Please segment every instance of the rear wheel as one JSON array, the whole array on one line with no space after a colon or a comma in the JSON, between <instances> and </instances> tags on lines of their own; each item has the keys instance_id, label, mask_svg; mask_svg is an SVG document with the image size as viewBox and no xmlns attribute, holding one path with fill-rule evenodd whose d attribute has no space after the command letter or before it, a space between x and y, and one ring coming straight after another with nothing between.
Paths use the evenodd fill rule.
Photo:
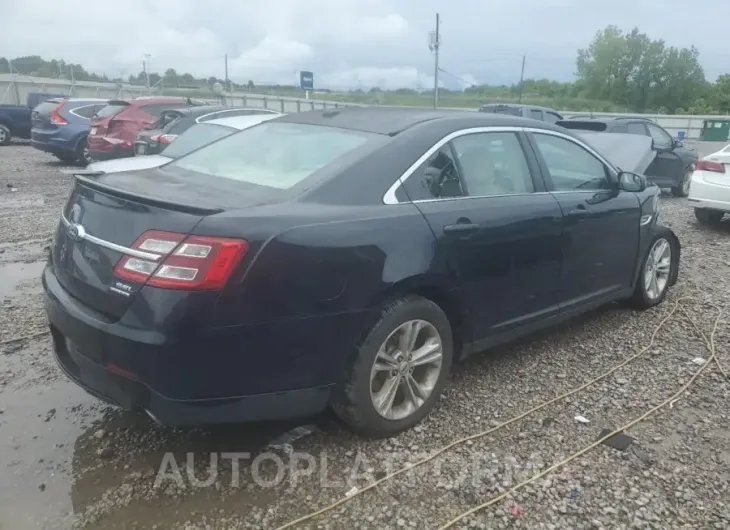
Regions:
<instances>
[{"instance_id":1,"label":"rear wheel","mask_svg":"<svg viewBox=\"0 0 730 530\"><path fill-rule=\"evenodd\" d=\"M85 166L91 163L90 153L87 142L87 138L85 137L79 140L76 150L76 162L80 165Z\"/></svg>"},{"instance_id":2,"label":"rear wheel","mask_svg":"<svg viewBox=\"0 0 730 530\"><path fill-rule=\"evenodd\" d=\"M364 341L342 387L337 392L333 401L333 409L351 428L363 434L378 437L392 436L417 424L432 410L441 393L451 367L453 351L451 327L446 316L439 306L427 299L419 297L406 297L391 302L383 306L381 316Z\"/></svg>"},{"instance_id":3,"label":"rear wheel","mask_svg":"<svg viewBox=\"0 0 730 530\"><path fill-rule=\"evenodd\" d=\"M11 139L11 135L10 131L6 126L2 125L0 125L0 146L8 145L9 144Z\"/></svg>"},{"instance_id":4,"label":"rear wheel","mask_svg":"<svg viewBox=\"0 0 730 530\"><path fill-rule=\"evenodd\" d=\"M672 193L675 197L687 197L689 193L689 189L693 170L689 168L685 173L682 179L679 184L671 189Z\"/></svg>"},{"instance_id":5,"label":"rear wheel","mask_svg":"<svg viewBox=\"0 0 730 530\"><path fill-rule=\"evenodd\" d=\"M703 224L716 224L720 223L724 215L724 212L715 210L699 208L694 208L695 216L698 221Z\"/></svg>"}]
</instances>

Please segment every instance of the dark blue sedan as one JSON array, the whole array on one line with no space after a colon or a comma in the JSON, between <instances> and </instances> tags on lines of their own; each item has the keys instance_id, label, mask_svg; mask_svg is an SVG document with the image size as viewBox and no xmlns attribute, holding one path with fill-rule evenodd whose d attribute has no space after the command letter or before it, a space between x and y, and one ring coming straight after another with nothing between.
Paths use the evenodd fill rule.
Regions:
<instances>
[{"instance_id":1,"label":"dark blue sedan","mask_svg":"<svg viewBox=\"0 0 730 530\"><path fill-rule=\"evenodd\" d=\"M66 163L77 163L86 166L90 161L87 140L91 117L108 104L107 100L101 99L75 98L54 98L46 101L34 108L32 114L31 144L34 148L50 153Z\"/></svg>"},{"instance_id":2,"label":"dark blue sedan","mask_svg":"<svg viewBox=\"0 0 730 530\"><path fill-rule=\"evenodd\" d=\"M143 410L159 422L176 425L275 419L316 414L331 406L358 433L391 436L421 421L436 404L454 361L611 302L623 300L642 310L659 304L677 279L681 246L672 231L658 224L659 190L639 174L651 160L637 136L622 148L617 134L598 151L594 142L550 123L494 114L383 108L349 108L290 114L229 136L156 169L110 174L79 174L62 215L43 280L55 356L68 377L97 397L124 407Z\"/></svg>"}]
</instances>

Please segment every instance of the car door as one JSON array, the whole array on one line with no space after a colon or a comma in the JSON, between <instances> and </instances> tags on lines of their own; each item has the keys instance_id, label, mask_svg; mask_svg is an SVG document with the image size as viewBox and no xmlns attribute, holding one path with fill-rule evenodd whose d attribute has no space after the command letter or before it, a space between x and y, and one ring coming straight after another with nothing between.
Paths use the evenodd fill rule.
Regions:
<instances>
[{"instance_id":1,"label":"car door","mask_svg":"<svg viewBox=\"0 0 730 530\"><path fill-rule=\"evenodd\" d=\"M608 299L631 286L637 255L641 212L636 194L618 191L616 171L591 148L579 140L556 132L534 130L529 135L548 188L560 204L564 219L562 237L563 262L559 300L563 311Z\"/></svg>"},{"instance_id":2,"label":"car door","mask_svg":"<svg viewBox=\"0 0 730 530\"><path fill-rule=\"evenodd\" d=\"M674 139L665 130L653 123L647 122L645 125L649 134L654 141L654 147L657 152L657 156L646 171L646 175L661 183L662 180L667 184L676 185L682 178L684 174L684 163L680 157L674 152L675 146Z\"/></svg>"},{"instance_id":3,"label":"car door","mask_svg":"<svg viewBox=\"0 0 730 530\"><path fill-rule=\"evenodd\" d=\"M434 232L439 250L444 254L464 293L472 318L475 341L558 312L557 297L561 263L560 245L562 214L558 203L545 189L534 158L521 131L514 128L484 128L456 133L450 141L438 145L430 156L404 183L405 192L423 214Z\"/></svg>"}]
</instances>

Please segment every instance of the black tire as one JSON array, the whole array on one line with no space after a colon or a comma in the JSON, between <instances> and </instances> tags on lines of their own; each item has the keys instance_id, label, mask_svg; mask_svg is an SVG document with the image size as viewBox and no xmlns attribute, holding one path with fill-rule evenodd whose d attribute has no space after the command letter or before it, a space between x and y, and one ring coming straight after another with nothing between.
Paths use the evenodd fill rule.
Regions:
<instances>
[{"instance_id":1,"label":"black tire","mask_svg":"<svg viewBox=\"0 0 730 530\"><path fill-rule=\"evenodd\" d=\"M699 208L694 209L696 219L702 224L712 225L716 225L720 223L724 215L724 212L715 210Z\"/></svg>"},{"instance_id":2,"label":"black tire","mask_svg":"<svg viewBox=\"0 0 730 530\"><path fill-rule=\"evenodd\" d=\"M3 125L0 125L0 146L5 146L10 144L11 138L12 137L9 128Z\"/></svg>"},{"instance_id":3,"label":"black tire","mask_svg":"<svg viewBox=\"0 0 730 530\"><path fill-rule=\"evenodd\" d=\"M665 298L670 287L677 282L680 254L680 249L678 240L670 230L661 226L657 226L654 234L641 261L641 267L638 276L633 294L629 301L629 305L636 309L645 310L660 304ZM651 296L646 285L646 276L647 265L652 251L660 240L665 241L669 246L671 252L670 257L669 272L664 287L659 296Z\"/></svg>"},{"instance_id":4,"label":"black tire","mask_svg":"<svg viewBox=\"0 0 730 530\"><path fill-rule=\"evenodd\" d=\"M359 434L379 438L393 436L416 425L430 413L440 396L449 374L453 357L453 341L451 327L447 317L438 305L430 300L421 297L409 296L388 302L383 306L380 317L360 346L344 382L334 393L332 407L337 415L351 428ZM434 327L440 337L442 346L442 356L441 369L433 389L421 406L408 416L396 420L386 419L377 412L371 398L371 371L380 347L398 327L407 322L416 319L426 321Z\"/></svg>"},{"instance_id":5,"label":"black tire","mask_svg":"<svg viewBox=\"0 0 730 530\"><path fill-rule=\"evenodd\" d=\"M79 165L85 167L91 162L90 154L87 148L87 138L83 137L78 141L76 149L76 157L75 162Z\"/></svg>"},{"instance_id":6,"label":"black tire","mask_svg":"<svg viewBox=\"0 0 730 530\"><path fill-rule=\"evenodd\" d=\"M679 184L675 187L671 188L671 191L674 197L682 198L687 197L689 193L689 186L693 172L692 168L688 168L685 172L682 179Z\"/></svg>"}]
</instances>

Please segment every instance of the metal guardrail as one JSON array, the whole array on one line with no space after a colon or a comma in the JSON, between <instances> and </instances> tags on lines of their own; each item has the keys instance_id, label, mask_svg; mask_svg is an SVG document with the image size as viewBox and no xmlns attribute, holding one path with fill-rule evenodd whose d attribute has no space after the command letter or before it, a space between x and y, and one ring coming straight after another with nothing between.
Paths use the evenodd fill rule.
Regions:
<instances>
[{"instance_id":1,"label":"metal guardrail","mask_svg":"<svg viewBox=\"0 0 730 530\"><path fill-rule=\"evenodd\" d=\"M62 79L40 78L14 74L0 74L0 104L24 104L28 93L35 92L64 93L71 97L131 99L148 94L148 88L134 85L80 81L73 82ZM247 93L224 94L220 98L210 97L209 102L224 102L231 106L244 106L270 109L286 113L332 108L369 105L354 103ZM708 115L678 115L632 114L650 119L664 128L676 137L683 131L686 139L698 139L702 130L704 121L708 119L730 119L728 116ZM599 113L560 111L564 116L594 116L598 117L621 116L617 113ZM476 110L460 108L465 111Z\"/></svg>"}]
</instances>

